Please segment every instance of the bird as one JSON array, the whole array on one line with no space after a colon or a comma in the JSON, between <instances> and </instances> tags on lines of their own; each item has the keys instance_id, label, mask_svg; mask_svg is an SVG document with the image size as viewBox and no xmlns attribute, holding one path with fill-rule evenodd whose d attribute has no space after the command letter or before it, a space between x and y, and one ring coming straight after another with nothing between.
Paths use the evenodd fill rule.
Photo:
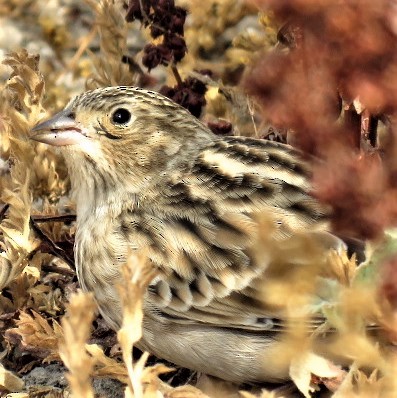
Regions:
<instances>
[{"instance_id":1,"label":"bird","mask_svg":"<svg viewBox=\"0 0 397 398\"><path fill-rule=\"evenodd\" d=\"M143 311L143 333L138 347L174 364L236 383L280 382L288 378L288 364L275 363L281 335L291 323L282 300L267 299L267 293L271 291L271 279L283 284L283 278L299 266L299 258L290 254L293 247L308 236L317 243L322 256L332 250L341 251L346 245L330 231L329 220L331 209L320 203L313 195L311 163L300 151L282 143L240 136L217 136L206 125L182 107L157 92L135 87L117 86L87 91L71 100L64 109L32 129L31 139L56 147L64 157L70 177L72 196L76 203L75 263L78 280L83 290L93 292L100 312L107 323L116 331L122 324L122 310L117 288L121 276L121 267L126 261L129 251L146 250L148 258L157 273L145 292ZM317 316L303 321L310 332L323 323L323 319ZM282 265L283 252L287 261Z\"/></svg>"}]
</instances>

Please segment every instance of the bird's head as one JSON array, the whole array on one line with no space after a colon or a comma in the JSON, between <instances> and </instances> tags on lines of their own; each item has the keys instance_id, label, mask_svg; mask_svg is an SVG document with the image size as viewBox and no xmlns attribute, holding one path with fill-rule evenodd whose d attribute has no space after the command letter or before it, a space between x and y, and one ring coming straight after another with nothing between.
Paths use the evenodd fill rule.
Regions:
<instances>
[{"instance_id":1,"label":"bird's head","mask_svg":"<svg viewBox=\"0 0 397 398\"><path fill-rule=\"evenodd\" d=\"M76 97L61 111L48 120L36 125L32 130L31 139L58 147L65 158L74 185L78 185L82 178L106 179L111 180L115 178L122 183L129 182L136 185L137 190L154 175L163 173L189 158L190 152L196 150L214 137L210 131L187 111L167 98L157 93L134 87L110 87L90 91Z\"/></svg>"}]
</instances>

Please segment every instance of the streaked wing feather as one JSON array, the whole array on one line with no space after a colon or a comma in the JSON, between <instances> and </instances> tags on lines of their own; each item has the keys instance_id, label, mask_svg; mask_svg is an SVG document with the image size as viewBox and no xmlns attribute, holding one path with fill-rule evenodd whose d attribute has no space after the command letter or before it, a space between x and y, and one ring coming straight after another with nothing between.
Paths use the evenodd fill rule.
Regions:
<instances>
[{"instance_id":1,"label":"streaked wing feather","mask_svg":"<svg viewBox=\"0 0 397 398\"><path fill-rule=\"evenodd\" d=\"M150 246L151 259L163 274L149 288L149 301L163 316L184 322L205 322L222 327L227 326L246 330L285 329L284 322L252 296L252 291L247 288L253 280L261 275L268 264L267 259L256 260L250 251L258 234L258 226L256 218L259 214L267 214L274 227L274 240L281 240L294 232L306 229L314 224L321 229L321 220L325 220L327 212L310 194L310 167L291 147L276 143L240 137L230 137L215 141L201 152L197 158L191 160L190 170L183 170L183 174L170 180L163 191L154 193L146 199L151 203L152 214L148 214L147 209L124 214L121 224L126 237L138 247ZM322 321L307 320L307 328L312 329ZM161 210L161 220L156 216L156 202Z\"/></svg>"}]
</instances>

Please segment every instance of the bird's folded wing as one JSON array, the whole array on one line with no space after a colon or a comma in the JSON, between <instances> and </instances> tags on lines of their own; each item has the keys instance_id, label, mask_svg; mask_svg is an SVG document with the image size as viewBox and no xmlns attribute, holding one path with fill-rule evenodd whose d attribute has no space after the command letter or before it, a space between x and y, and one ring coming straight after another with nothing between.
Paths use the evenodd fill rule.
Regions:
<instances>
[{"instance_id":1,"label":"bird's folded wing","mask_svg":"<svg viewBox=\"0 0 397 398\"><path fill-rule=\"evenodd\" d=\"M312 332L320 326L324 324L324 318L318 315L315 317L292 317L282 316L278 317L269 312L264 308L239 305L235 305L236 295L239 296L238 301L244 302L244 293L240 293L220 299L213 299L210 303L205 306L198 306L192 305L187 308L181 302L180 297L172 297L168 305L159 307L157 298L154 294L145 304L150 308L147 308L149 314L151 313L160 321L184 324L204 324L208 326L237 329L256 332L264 331L273 332L287 331L289 328L298 326L307 330L308 333Z\"/></svg>"},{"instance_id":2,"label":"bird's folded wing","mask_svg":"<svg viewBox=\"0 0 397 398\"><path fill-rule=\"evenodd\" d=\"M145 199L151 204L152 214L143 209L141 214L136 210L127 216L123 222L131 234L129 240L139 247L150 246L150 256L153 263L162 273L150 287L148 305L153 307L155 313L178 322L204 322L223 327L239 328L247 330L283 330L292 320L284 320L285 314L264 304L257 291L266 270L273 261L279 247L283 247L290 236L317 231L329 238L333 236L325 232L327 210L311 196L309 182L310 168L291 147L271 142L252 140L241 137L231 137L214 142L202 150L198 158L192 160L182 175L174 176L162 190ZM308 329L312 330L324 320L318 319L304 319Z\"/></svg>"}]
</instances>

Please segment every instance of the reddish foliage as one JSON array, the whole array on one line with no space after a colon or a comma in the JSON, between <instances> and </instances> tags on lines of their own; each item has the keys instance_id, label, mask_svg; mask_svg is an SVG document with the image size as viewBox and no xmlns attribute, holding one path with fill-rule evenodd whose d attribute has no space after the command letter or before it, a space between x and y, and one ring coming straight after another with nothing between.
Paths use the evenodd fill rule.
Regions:
<instances>
[{"instance_id":1,"label":"reddish foliage","mask_svg":"<svg viewBox=\"0 0 397 398\"><path fill-rule=\"evenodd\" d=\"M194 116L199 117L201 113L202 109L206 105L205 95L207 88L205 84L198 80L194 78L187 78L182 82L173 87L166 86L166 85L161 88L160 93L170 98L177 103L189 110Z\"/></svg>"},{"instance_id":2,"label":"reddish foliage","mask_svg":"<svg viewBox=\"0 0 397 398\"><path fill-rule=\"evenodd\" d=\"M232 135L233 127L231 123L227 121L223 120L219 120L217 121L209 121L208 120L207 125L214 134L219 135Z\"/></svg>"},{"instance_id":3,"label":"reddish foliage","mask_svg":"<svg viewBox=\"0 0 397 398\"><path fill-rule=\"evenodd\" d=\"M130 22L137 19L141 21L142 25L150 27L151 37L156 38L163 35L163 42L157 45L149 44L144 48L143 64L150 70L156 67L160 64L167 65L171 62L178 62L183 59L187 50L186 43L183 37L184 31L184 25L187 13L185 9L175 6L174 0L153 0L147 1L131 0L126 7L126 20Z\"/></svg>"},{"instance_id":4,"label":"reddish foliage","mask_svg":"<svg viewBox=\"0 0 397 398\"><path fill-rule=\"evenodd\" d=\"M244 84L248 92L257 98L262 106L264 117L277 127L293 129L296 133L294 140L302 149L322 157L326 162L315 166L314 175L316 194L320 200L332 206L334 210L332 222L334 229L341 234L365 238L373 238L379 235L385 227L395 224L397 216L397 166L396 161L397 147L392 129L389 134L387 145L382 153L364 144L367 137L360 137L363 116L357 114L352 106L345 114L344 123L337 121L341 110L340 95L348 105L357 97L370 115L391 117L397 109L397 12L389 0L372 1L352 0L333 1L299 0L256 0L256 4L263 9L271 10L283 26L278 36L289 48L288 52L275 51L263 55L245 76Z\"/></svg>"},{"instance_id":5,"label":"reddish foliage","mask_svg":"<svg viewBox=\"0 0 397 398\"><path fill-rule=\"evenodd\" d=\"M144 47L143 52L142 63L149 71L154 68L160 65L166 66L171 65L177 84L173 87L165 85L161 88L160 92L187 109L195 116L199 117L206 103L205 96L207 89L206 85L202 82L196 79L189 77L182 81L176 66L184 57L187 51L187 47L184 37L184 28L187 12L184 8L175 5L174 0L149 0L143 1L135 0L131 0L125 7L126 11L125 19L129 22L135 20L139 20L143 26L150 27L150 35L155 39L162 36L162 42L158 44L148 44ZM206 71L202 74L212 74Z\"/></svg>"},{"instance_id":6,"label":"reddish foliage","mask_svg":"<svg viewBox=\"0 0 397 398\"><path fill-rule=\"evenodd\" d=\"M381 234L385 225L397 222L397 190L392 188L388 180L388 174L378 154L356 154L348 153L345 148L339 147L330 152L332 157L326 162L316 167L314 171L314 177L315 195L322 201L332 206L334 213L332 220L334 230L341 231L347 236L365 238L375 238ZM339 149L339 157L335 156Z\"/></svg>"},{"instance_id":7,"label":"reddish foliage","mask_svg":"<svg viewBox=\"0 0 397 398\"><path fill-rule=\"evenodd\" d=\"M379 288L379 292L381 300L385 299L388 304L393 310L397 310L397 256L393 256L384 263L382 268L381 281ZM391 329L390 332L393 337L393 340L396 341L396 332L394 328Z\"/></svg>"}]
</instances>

